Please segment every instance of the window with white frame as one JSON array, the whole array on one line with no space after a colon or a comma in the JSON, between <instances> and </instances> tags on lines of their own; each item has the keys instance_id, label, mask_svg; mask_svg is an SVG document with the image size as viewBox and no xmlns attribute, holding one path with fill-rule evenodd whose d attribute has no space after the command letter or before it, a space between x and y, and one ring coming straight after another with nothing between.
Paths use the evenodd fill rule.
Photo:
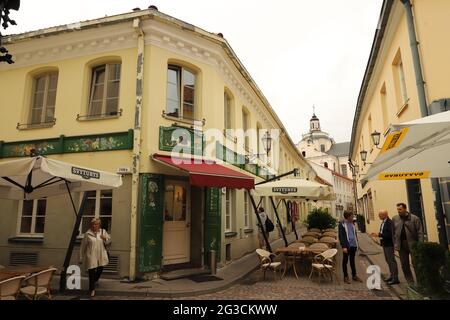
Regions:
<instances>
[{"instance_id":1,"label":"window with white frame","mask_svg":"<svg viewBox=\"0 0 450 320\"><path fill-rule=\"evenodd\" d=\"M232 231L232 218L233 202L232 204L233 196L233 191L234 190L226 188L225 214L225 232L229 232Z\"/></svg>"},{"instance_id":2,"label":"window with white frame","mask_svg":"<svg viewBox=\"0 0 450 320\"><path fill-rule=\"evenodd\" d=\"M245 190L244 192L244 227L246 228L250 228L251 223L250 220L250 215L249 198L248 194Z\"/></svg>"},{"instance_id":3,"label":"window with white frame","mask_svg":"<svg viewBox=\"0 0 450 320\"><path fill-rule=\"evenodd\" d=\"M90 223L93 218L97 218L101 220L101 228L107 230L108 234L111 232L112 214L112 197L113 195L112 190L99 190L95 191L88 191L87 194L86 202L83 214L82 222L80 228L80 233L83 234L90 228Z\"/></svg>"},{"instance_id":4,"label":"window with white frame","mask_svg":"<svg viewBox=\"0 0 450 320\"><path fill-rule=\"evenodd\" d=\"M166 115L182 119L195 120L195 104L196 106L195 98L196 74L186 68L174 65L169 65L167 73L167 86L166 109Z\"/></svg>"},{"instance_id":5,"label":"window with white frame","mask_svg":"<svg viewBox=\"0 0 450 320\"><path fill-rule=\"evenodd\" d=\"M56 95L58 78L58 72L51 72L38 75L34 77L33 86L30 120L30 124L37 124L48 123L54 121L56 99Z\"/></svg>"},{"instance_id":6,"label":"window with white frame","mask_svg":"<svg viewBox=\"0 0 450 320\"><path fill-rule=\"evenodd\" d=\"M17 235L37 236L41 236L44 234L45 224L45 219L47 202L45 198L41 199L33 200L26 200L20 201L19 206L19 217L17 231Z\"/></svg>"},{"instance_id":7,"label":"window with white frame","mask_svg":"<svg viewBox=\"0 0 450 320\"><path fill-rule=\"evenodd\" d=\"M89 107L88 115L92 117L111 116L118 114L119 98L119 92L121 72L121 63L112 63L108 64L105 64L92 68L92 76L90 92Z\"/></svg>"}]
</instances>

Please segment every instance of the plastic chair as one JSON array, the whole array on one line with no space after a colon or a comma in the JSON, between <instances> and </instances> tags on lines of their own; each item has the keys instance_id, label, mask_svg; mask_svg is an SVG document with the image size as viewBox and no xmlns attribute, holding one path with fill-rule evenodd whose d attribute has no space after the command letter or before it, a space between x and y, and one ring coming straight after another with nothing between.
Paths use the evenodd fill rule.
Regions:
<instances>
[{"instance_id":1,"label":"plastic chair","mask_svg":"<svg viewBox=\"0 0 450 320\"><path fill-rule=\"evenodd\" d=\"M339 280L336 272L335 261L335 257L337 253L338 249L329 249L324 252L320 254L316 255L311 266L311 272L309 276L310 280L315 270L318 274L319 278L319 284L320 282L321 276L327 273L330 275L330 280L333 281L333 274L337 280L339 285Z\"/></svg>"},{"instance_id":2,"label":"plastic chair","mask_svg":"<svg viewBox=\"0 0 450 320\"><path fill-rule=\"evenodd\" d=\"M0 282L0 300L16 300L18 295L19 294L22 283L25 278L25 276L18 276L16 277L11 278L1 281Z\"/></svg>"},{"instance_id":3,"label":"plastic chair","mask_svg":"<svg viewBox=\"0 0 450 320\"><path fill-rule=\"evenodd\" d=\"M36 273L25 279L28 283L28 285L20 289L21 294L22 294L27 298L31 300L35 300L47 295L48 299L52 299L51 294L51 280L55 271L58 269L53 268L49 268L49 269Z\"/></svg>"},{"instance_id":4,"label":"plastic chair","mask_svg":"<svg viewBox=\"0 0 450 320\"><path fill-rule=\"evenodd\" d=\"M260 269L262 273L263 279L264 281L265 277L265 274L267 270L272 270L274 275L274 280L276 280L276 273L279 268L280 268L281 264L281 262L275 262L272 260L272 256L276 256L274 254L262 249L256 249L256 253L257 253L260 259Z\"/></svg>"}]
</instances>

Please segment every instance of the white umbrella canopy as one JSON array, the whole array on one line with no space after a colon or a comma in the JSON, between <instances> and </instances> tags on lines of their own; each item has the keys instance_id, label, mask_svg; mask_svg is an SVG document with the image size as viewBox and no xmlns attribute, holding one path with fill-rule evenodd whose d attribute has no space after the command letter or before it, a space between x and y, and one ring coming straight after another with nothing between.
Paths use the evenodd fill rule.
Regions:
<instances>
[{"instance_id":1,"label":"white umbrella canopy","mask_svg":"<svg viewBox=\"0 0 450 320\"><path fill-rule=\"evenodd\" d=\"M401 124L392 125L389 131L390 132L378 156L362 180L397 180L431 178L436 178L450 176L450 111L440 113Z\"/></svg>"},{"instance_id":2,"label":"white umbrella canopy","mask_svg":"<svg viewBox=\"0 0 450 320\"><path fill-rule=\"evenodd\" d=\"M315 182L298 178L290 178L270 182L258 185L255 185L255 190L251 190L254 196L271 196L279 198L303 198L311 200L333 200L334 198L333 188L332 187Z\"/></svg>"},{"instance_id":3,"label":"white umbrella canopy","mask_svg":"<svg viewBox=\"0 0 450 320\"><path fill-rule=\"evenodd\" d=\"M29 200L69 193L67 185L71 192L76 192L116 188L122 186L122 179L120 175L88 168L39 156L15 160L0 163L0 199Z\"/></svg>"}]
</instances>

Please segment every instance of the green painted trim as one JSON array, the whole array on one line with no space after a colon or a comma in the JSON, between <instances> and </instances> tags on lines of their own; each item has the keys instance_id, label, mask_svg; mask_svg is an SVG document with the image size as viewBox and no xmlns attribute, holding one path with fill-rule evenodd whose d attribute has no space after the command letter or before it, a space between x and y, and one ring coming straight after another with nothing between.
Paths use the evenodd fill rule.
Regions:
<instances>
[{"instance_id":1,"label":"green painted trim","mask_svg":"<svg viewBox=\"0 0 450 320\"><path fill-rule=\"evenodd\" d=\"M11 142L0 141L0 158L23 157L28 157L30 153L31 149L35 149L40 155L46 155L72 153L109 151L124 150L129 150L133 149L133 131L131 129L125 132L110 133L93 135L76 136L68 137L61 135L57 138Z\"/></svg>"},{"instance_id":2,"label":"green painted trim","mask_svg":"<svg viewBox=\"0 0 450 320\"><path fill-rule=\"evenodd\" d=\"M162 127L162 125L159 129L159 150L163 151L172 152L178 143L175 142L172 138L175 131L180 130L184 132L188 131L189 137L189 146L185 149L189 149L188 153L193 155L204 156L205 142L203 133L197 130L190 128L180 126ZM181 152L182 147L179 147Z\"/></svg>"}]
</instances>

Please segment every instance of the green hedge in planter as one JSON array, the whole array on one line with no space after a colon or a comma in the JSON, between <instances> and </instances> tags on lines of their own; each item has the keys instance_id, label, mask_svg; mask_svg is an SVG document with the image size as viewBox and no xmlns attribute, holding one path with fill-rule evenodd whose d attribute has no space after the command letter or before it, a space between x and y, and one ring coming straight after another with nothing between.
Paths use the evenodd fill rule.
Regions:
<instances>
[{"instance_id":1,"label":"green hedge in planter","mask_svg":"<svg viewBox=\"0 0 450 320\"><path fill-rule=\"evenodd\" d=\"M441 270L441 276L443 283L443 287L449 296L450 294L450 251L447 250L446 252L445 263L442 267Z\"/></svg>"},{"instance_id":2,"label":"green hedge in planter","mask_svg":"<svg viewBox=\"0 0 450 320\"><path fill-rule=\"evenodd\" d=\"M446 248L437 243L429 242L416 242L412 248L412 259L417 279L418 289L426 294L435 295L441 295L443 292L443 282L440 273L441 268L445 263L445 256Z\"/></svg>"},{"instance_id":3,"label":"green hedge in planter","mask_svg":"<svg viewBox=\"0 0 450 320\"><path fill-rule=\"evenodd\" d=\"M335 228L336 226L336 221L334 217L330 214L328 213L328 209L326 208L313 208L307 217L306 226L307 224L308 229L315 228L322 229L320 230L331 228Z\"/></svg>"}]
</instances>

